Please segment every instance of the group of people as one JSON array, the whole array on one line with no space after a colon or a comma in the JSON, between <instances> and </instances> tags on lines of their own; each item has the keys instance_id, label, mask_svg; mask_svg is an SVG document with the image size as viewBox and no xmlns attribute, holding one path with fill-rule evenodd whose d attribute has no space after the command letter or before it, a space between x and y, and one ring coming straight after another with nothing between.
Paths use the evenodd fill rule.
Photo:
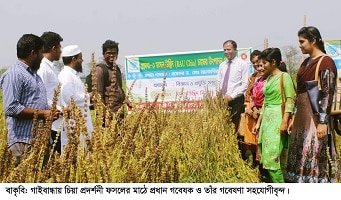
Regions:
<instances>
[{"instance_id":1,"label":"group of people","mask_svg":"<svg viewBox=\"0 0 341 200\"><path fill-rule=\"evenodd\" d=\"M253 154L253 164L260 167L261 172L267 174L271 182L335 182L338 175L338 159L335 144L335 135L330 110L337 77L337 71L334 61L326 54L321 35L316 27L302 27L298 33L299 45L303 54L309 54L308 58L302 63L297 74L296 86L287 71L279 48L267 48L261 52L257 50L253 51L250 58L256 72L250 76L247 62L237 57L237 42L228 39L223 45L226 60L220 64L217 77L220 91L227 103L231 119L235 126L235 132L238 133L239 147L244 158L245 151L250 150ZM89 135L93 130L89 106L93 91L87 91L79 76L82 71L82 51L78 45L60 46L63 39L59 34L52 32L44 32L41 37L31 34L24 34L17 43L17 62L2 75L0 82L3 94L4 109L8 133L8 150L16 157L18 165L25 152L30 150L32 139L32 128L35 115L43 122L51 117L54 121L51 128L51 144L57 140L54 151L61 153L64 146L67 142L67 136L63 127L60 138L58 132L63 125L62 108L68 108L73 100L83 113ZM120 69L116 63L119 50L117 41L107 40L102 46L103 62L96 65L97 89L105 105L111 105L112 112L119 112L124 103L130 104L126 99L122 87L122 77ZM318 72L321 85L319 112L313 113L305 82L315 79L315 71L319 62ZM60 84L60 94L57 105L57 112L52 113L51 109L54 99L54 91ZM64 66L59 75L54 62L62 58ZM283 151L288 150L287 156L283 159ZM241 123L241 116L246 123Z\"/></svg>"},{"instance_id":2,"label":"group of people","mask_svg":"<svg viewBox=\"0 0 341 200\"><path fill-rule=\"evenodd\" d=\"M64 120L62 114L63 108L68 109L72 99L82 112L86 125L86 132L91 136L93 129L90 111L89 107L92 96L92 91L87 91L79 75L82 70L82 51L78 45L69 45L62 48L61 43L63 39L58 33L52 32L44 32L40 37L33 34L25 34L17 41L17 62L2 75L0 80L0 84L3 94L3 104L8 132L8 149L16 158L16 165L19 164L25 152L30 151L32 140L32 132L33 120L35 116L44 123L49 119L54 120L51 129L50 146L54 148L54 152L63 153L63 148L68 140ZM114 112L121 112L120 107L125 103L125 95L122 86L122 78L120 69L116 62L119 50L117 41L108 40L102 45L103 61L96 65L97 89L100 95L104 105L111 105L110 109ZM57 111L52 113L52 107L55 91L60 85L60 94L57 101ZM59 61L61 57L65 66L59 73L55 61ZM108 98L111 91L115 91L113 97ZM106 70L105 77L103 72L104 68ZM57 134L59 129L62 134Z\"/></svg>"},{"instance_id":3,"label":"group of people","mask_svg":"<svg viewBox=\"0 0 341 200\"><path fill-rule=\"evenodd\" d=\"M239 148L243 158L246 159L245 154L247 150L252 152L253 165L259 167L261 174L268 177L270 182L280 183L287 182L336 182L338 177L338 157L335 144L334 118L330 111L337 80L337 71L334 61L326 53L321 35L317 27L302 27L298 33L299 46L303 54L310 55L302 63L297 74L296 86L290 75L286 71L286 67L279 48L267 48L261 52L256 50L251 53L250 59L253 64L255 72L249 77L247 63L236 56L237 44L232 40L225 41L223 45L226 60L219 67L218 74L219 90L228 103L231 119L235 126L235 131L239 140ZM318 112L313 111L312 104L307 91L307 81L315 80L315 73L316 69L321 85L321 89L319 97Z\"/></svg>"}]
</instances>

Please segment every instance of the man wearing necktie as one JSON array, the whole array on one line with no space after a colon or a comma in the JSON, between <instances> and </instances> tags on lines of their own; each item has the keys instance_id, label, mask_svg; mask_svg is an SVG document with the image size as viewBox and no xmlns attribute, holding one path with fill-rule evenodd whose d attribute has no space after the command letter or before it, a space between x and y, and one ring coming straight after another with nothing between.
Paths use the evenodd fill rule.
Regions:
<instances>
[{"instance_id":1,"label":"man wearing necktie","mask_svg":"<svg viewBox=\"0 0 341 200\"><path fill-rule=\"evenodd\" d=\"M248 74L249 68L247 62L237 57L237 43L232 40L228 40L223 43L224 53L226 60L220 64L218 72L218 77L219 89L221 93L228 103L228 108L230 112L231 119L235 126L235 132L237 132L240 120L240 116L244 111L244 94L246 90L248 82L249 72Z\"/></svg>"}]
</instances>

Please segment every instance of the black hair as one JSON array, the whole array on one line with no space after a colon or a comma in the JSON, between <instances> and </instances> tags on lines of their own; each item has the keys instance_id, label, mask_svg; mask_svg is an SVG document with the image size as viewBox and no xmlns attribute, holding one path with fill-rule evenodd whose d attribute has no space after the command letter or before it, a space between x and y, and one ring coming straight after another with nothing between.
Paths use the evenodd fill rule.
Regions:
<instances>
[{"instance_id":1,"label":"black hair","mask_svg":"<svg viewBox=\"0 0 341 200\"><path fill-rule=\"evenodd\" d=\"M44 42L43 52L46 53L47 53L55 46L57 46L61 44L59 43L63 41L63 38L58 34L54 32L44 32L41 36L41 38Z\"/></svg>"},{"instance_id":2,"label":"black hair","mask_svg":"<svg viewBox=\"0 0 341 200\"><path fill-rule=\"evenodd\" d=\"M250 62L254 57L258 56L258 58L261 54L261 51L257 50L254 50L250 55Z\"/></svg>"},{"instance_id":3,"label":"black hair","mask_svg":"<svg viewBox=\"0 0 341 200\"><path fill-rule=\"evenodd\" d=\"M286 65L282 60L282 57L281 52L279 48L267 48L261 52L260 59L265 60L269 62L275 61L275 64L278 68L279 69L284 72L287 72Z\"/></svg>"},{"instance_id":4,"label":"black hair","mask_svg":"<svg viewBox=\"0 0 341 200\"><path fill-rule=\"evenodd\" d=\"M280 65L278 67L279 70L283 72L287 72L287 68L285 62L281 61Z\"/></svg>"},{"instance_id":5,"label":"black hair","mask_svg":"<svg viewBox=\"0 0 341 200\"><path fill-rule=\"evenodd\" d=\"M25 34L18 40L17 45L17 57L20 59L24 59L28 57L31 53L33 51L38 52L43 48L44 42L41 38L33 34Z\"/></svg>"},{"instance_id":6,"label":"black hair","mask_svg":"<svg viewBox=\"0 0 341 200\"><path fill-rule=\"evenodd\" d=\"M237 51L237 43L233 40L228 40L224 42L223 45L225 45L227 43L231 43L235 51L236 49Z\"/></svg>"},{"instance_id":7,"label":"black hair","mask_svg":"<svg viewBox=\"0 0 341 200\"><path fill-rule=\"evenodd\" d=\"M102 48L102 54L104 55L107 50L108 49L112 49L112 48L116 50L118 54L119 50L118 45L120 44L116 42L111 40L107 40L103 43Z\"/></svg>"},{"instance_id":8,"label":"black hair","mask_svg":"<svg viewBox=\"0 0 341 200\"><path fill-rule=\"evenodd\" d=\"M316 43L316 44L319 49L324 53L326 53L323 40L322 39L321 35L319 31L316 27L310 26L308 27L302 27L298 32L298 36L300 36L306 39L310 42L314 42L315 39Z\"/></svg>"}]
</instances>

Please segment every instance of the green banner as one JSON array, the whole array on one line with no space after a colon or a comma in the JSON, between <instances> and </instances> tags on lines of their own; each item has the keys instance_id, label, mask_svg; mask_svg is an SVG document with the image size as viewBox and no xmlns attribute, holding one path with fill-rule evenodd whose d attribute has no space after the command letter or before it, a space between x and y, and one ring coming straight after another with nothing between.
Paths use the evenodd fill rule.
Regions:
<instances>
[{"instance_id":1,"label":"green banner","mask_svg":"<svg viewBox=\"0 0 341 200\"><path fill-rule=\"evenodd\" d=\"M151 71L169 69L197 68L201 68L214 67L219 66L220 63L224 61L225 57L222 51L215 52L207 52L187 54L171 55L153 56L143 57L139 57L140 71Z\"/></svg>"}]
</instances>

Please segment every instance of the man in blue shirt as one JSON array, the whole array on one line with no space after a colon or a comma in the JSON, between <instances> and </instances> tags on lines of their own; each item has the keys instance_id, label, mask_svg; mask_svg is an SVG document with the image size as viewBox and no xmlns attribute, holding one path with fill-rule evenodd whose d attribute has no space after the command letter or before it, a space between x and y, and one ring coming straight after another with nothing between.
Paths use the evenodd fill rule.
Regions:
<instances>
[{"instance_id":1,"label":"man in blue shirt","mask_svg":"<svg viewBox=\"0 0 341 200\"><path fill-rule=\"evenodd\" d=\"M34 114L37 113L39 120L46 120L52 113L48 108L46 90L41 78L37 75L37 71L40 67L40 63L43 57L42 50L44 42L40 37L32 34L24 34L19 40L17 44L17 55L18 59L16 63L6 71L0 79L0 84L3 94L3 105L6 118L6 123L8 131L8 149L16 158L15 166L20 163L22 156L25 152L29 151L32 139L32 130Z\"/></svg>"}]
</instances>

